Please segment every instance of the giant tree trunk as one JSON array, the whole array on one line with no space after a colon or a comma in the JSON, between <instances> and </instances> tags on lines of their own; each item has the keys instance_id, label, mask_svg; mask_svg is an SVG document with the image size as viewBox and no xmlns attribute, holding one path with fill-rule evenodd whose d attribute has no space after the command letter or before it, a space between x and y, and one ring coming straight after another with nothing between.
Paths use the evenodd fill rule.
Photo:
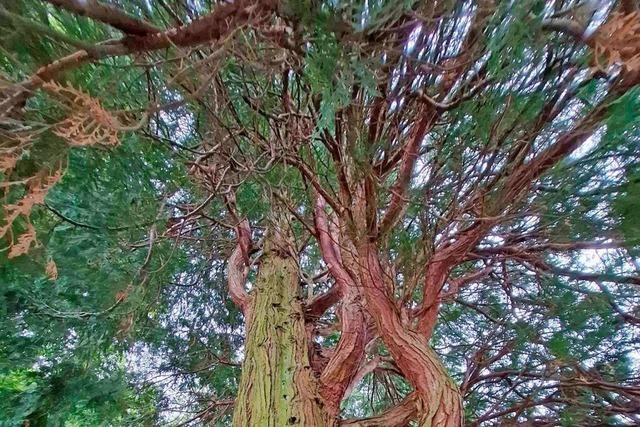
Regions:
<instances>
[{"instance_id":1,"label":"giant tree trunk","mask_svg":"<svg viewBox=\"0 0 640 427\"><path fill-rule=\"evenodd\" d=\"M310 366L302 305L298 292L298 268L295 260L291 255L285 238L273 232L267 239L252 297L247 313L245 353L240 386L234 410L233 425L237 427L258 426L282 427L291 425L306 426L325 426L327 422L317 390L317 385Z\"/></svg>"},{"instance_id":2,"label":"giant tree trunk","mask_svg":"<svg viewBox=\"0 0 640 427\"><path fill-rule=\"evenodd\" d=\"M359 368L367 338L364 333L356 333L348 324L364 326L364 321L353 316L363 314L358 295L362 292L369 313L375 321L377 332L405 377L411 382L415 390L404 402L384 413L367 419L344 421L343 425L387 427L408 425L410 420L416 420L420 426L458 427L462 425L462 406L459 392L435 353L429 347L425 339L402 323L391 298L385 292L384 278L374 245L365 245L359 253L358 285L345 276L346 272L339 268L331 268L341 286L343 335L331 360L317 377L312 370L309 352L309 340L299 288L298 268L293 247L282 233L275 231L267 235L256 282L250 297L236 291L232 294L245 313L247 325L246 330L245 355L240 386L234 412L233 425L237 427L264 426L278 427L292 425L315 427L337 426L341 400ZM237 251L231 256L230 263L242 262L240 242ZM328 264L336 264L340 259L333 257ZM243 237L245 241L249 238L246 229ZM319 222L317 228L326 231ZM247 277L245 272L238 277Z\"/></svg>"}]
</instances>

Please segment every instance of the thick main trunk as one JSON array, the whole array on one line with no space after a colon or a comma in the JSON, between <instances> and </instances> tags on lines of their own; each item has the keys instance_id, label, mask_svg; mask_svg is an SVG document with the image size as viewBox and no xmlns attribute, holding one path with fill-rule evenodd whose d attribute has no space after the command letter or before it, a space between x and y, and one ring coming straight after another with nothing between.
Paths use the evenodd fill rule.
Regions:
<instances>
[{"instance_id":1,"label":"thick main trunk","mask_svg":"<svg viewBox=\"0 0 640 427\"><path fill-rule=\"evenodd\" d=\"M409 329L402 321L395 305L388 293L384 274L382 270L375 245L366 242L360 249L362 264L361 273L363 281L362 287L369 312L373 317L381 337L399 368L415 389L415 401L417 408L418 426L460 427L463 423L462 399L457 387L436 354L428 345L425 337Z\"/></svg>"},{"instance_id":2,"label":"thick main trunk","mask_svg":"<svg viewBox=\"0 0 640 427\"><path fill-rule=\"evenodd\" d=\"M240 387L234 410L233 425L237 427L258 426L284 427L289 425L310 426L327 426L327 418L322 408L315 379L310 366L302 305L298 293L297 265L286 249L273 240L283 242L281 237L267 242L252 296L252 300L248 312L244 361Z\"/></svg>"},{"instance_id":3,"label":"thick main trunk","mask_svg":"<svg viewBox=\"0 0 640 427\"><path fill-rule=\"evenodd\" d=\"M350 362L353 355L360 355L365 339L363 334L354 332L348 325L365 326L362 319L350 318L349 306L359 305L358 291L353 286L342 289L344 339L340 341L335 353L345 357L333 357L317 379L310 364L308 335L299 291L298 266L286 239L277 233L267 236L258 274L251 297L243 298L247 322L245 355L240 386L234 412L233 425L237 427L257 426L274 427L293 425L317 427L334 426L338 424L339 405L358 368ZM358 273L362 282L358 288L364 293L367 311L374 317L378 332L403 374L416 389L402 404L379 416L366 419L345 421L343 425L381 426L404 426L411 420L417 420L420 426L460 427L462 423L462 407L458 390L435 353L428 346L425 339L402 323L393 303L386 293L383 274L374 245L366 245L359 252L361 269ZM364 313L356 309L360 316Z\"/></svg>"}]
</instances>

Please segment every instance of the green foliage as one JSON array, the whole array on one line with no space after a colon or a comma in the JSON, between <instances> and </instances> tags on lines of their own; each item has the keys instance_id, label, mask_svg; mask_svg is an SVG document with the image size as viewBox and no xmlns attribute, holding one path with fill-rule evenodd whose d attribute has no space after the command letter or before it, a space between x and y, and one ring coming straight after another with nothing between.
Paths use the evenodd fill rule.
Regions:
<instances>
[{"instance_id":1,"label":"green foliage","mask_svg":"<svg viewBox=\"0 0 640 427\"><path fill-rule=\"evenodd\" d=\"M407 313L414 314L423 299L425 268L434 252L467 231L502 216L460 259L449 275L454 280L491 264L493 271L442 300L437 327L430 342L459 384L472 383L465 391L465 413L469 421L503 411L507 414L483 423L537 422L541 413L558 415L551 422L561 425L611 425L619 421L609 413L615 399L601 390L559 386L589 377L631 388L638 375L638 285L616 280L637 274L640 199L639 88L633 88L612 103L604 94L613 83L591 72L588 52L566 37L540 29L557 4L536 0L495 3L469 47L457 29L468 26L484 2L284 1L277 24L301 51L290 52L271 40L273 29L249 24L221 42L101 59L61 74L59 81L93 97L130 126L149 113L134 132L121 132L118 147L69 147L52 128L70 114L53 95L37 89L14 120L39 131L25 147L15 168L0 177L5 206L28 194L21 181L41 172L64 171L64 177L30 213L38 239L27 255L7 259L11 239L26 230L28 218L20 218L0 244L0 426L172 425L184 422L229 425L229 410L213 405L237 395L244 340L243 318L227 295L226 261L235 244L237 219L229 210L250 221L254 245L248 283L255 284L262 239L276 208L290 210L302 283L297 291L318 294L333 286L312 231L313 190L318 183L332 196L340 197L341 171L356 184L369 177L376 220L385 216L399 168L377 174L411 137L413 121L435 107L417 94L433 95L442 110L419 146L418 161L402 199L407 208L379 248L385 268ZM1 95L10 83L23 81L42 65L71 53L79 42L94 44L121 37L121 33L105 24L58 9L44 1L19 0L0 7L48 29L46 35L4 13L0 18ZM501 200L498 191L519 163L525 165L576 125L576 119L604 100L606 112L583 147L532 182L517 183L531 190L520 198ZM341 407L343 417L372 416L402 400L412 389L393 362L364 377ZM119 1L111 3L162 28L192 21L217 6L204 1ZM540 250L547 243L595 242L614 249ZM578 93L556 118L546 119L550 104L575 89ZM443 89L448 72L467 69L462 86ZM383 105L377 137L369 135L373 105ZM335 346L341 336L335 332L315 343L324 350ZM380 339L368 347L369 355L390 357ZM339 322L339 311L332 307L318 323ZM317 182L302 173L293 161L304 161ZM552 402L508 412L523 402ZM531 252L500 253L500 249L527 247ZM285 82L291 108L284 111ZM462 101L447 106L449 94ZM497 251L483 259L482 250ZM577 79L563 80L575 70Z\"/></svg>"},{"instance_id":2,"label":"green foliage","mask_svg":"<svg viewBox=\"0 0 640 427\"><path fill-rule=\"evenodd\" d=\"M27 419L34 425L93 425L106 422L115 424L151 424L156 416L157 393L152 388L135 386L125 364L126 342L114 338L135 334L135 329L123 332L123 320L131 313L144 313L145 301L171 278L183 261L181 252L176 253L169 242L156 243L149 267L150 277L144 281L141 269L147 255L144 244L140 249L132 251L125 242L145 241L151 226L162 231L166 217L158 214L162 206L162 195L186 184L178 167L168 161L171 153L163 147L133 138L114 151L76 150L70 153L64 178L47 197L47 205L32 213L32 220L36 227L39 245L28 254L9 263L5 257L0 258L0 308L2 312L0 351L2 422L8 425L19 425ZM54 279L45 276L45 264L52 260L57 266L58 277ZM35 146L34 152L37 156L41 147ZM127 298L117 304L124 292Z\"/></svg>"}]
</instances>

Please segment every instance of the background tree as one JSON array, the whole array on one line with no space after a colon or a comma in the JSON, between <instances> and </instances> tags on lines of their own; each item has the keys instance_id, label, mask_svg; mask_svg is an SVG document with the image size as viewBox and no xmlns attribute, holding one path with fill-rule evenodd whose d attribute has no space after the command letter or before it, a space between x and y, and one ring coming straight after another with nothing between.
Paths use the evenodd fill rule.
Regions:
<instances>
[{"instance_id":1,"label":"background tree","mask_svg":"<svg viewBox=\"0 0 640 427\"><path fill-rule=\"evenodd\" d=\"M0 17L7 32L0 41L2 74L0 167L3 193L2 326L0 388L6 424L65 424L356 425L583 425L634 425L640 421L637 204L640 19L635 2L496 1L432 2L178 2L42 0L2 2Z\"/></svg>"}]
</instances>

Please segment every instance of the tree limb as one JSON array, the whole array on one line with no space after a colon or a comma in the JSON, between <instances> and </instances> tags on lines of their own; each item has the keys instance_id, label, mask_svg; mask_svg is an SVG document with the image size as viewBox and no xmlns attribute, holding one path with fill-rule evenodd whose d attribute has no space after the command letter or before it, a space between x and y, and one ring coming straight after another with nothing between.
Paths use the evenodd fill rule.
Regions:
<instances>
[{"instance_id":1,"label":"tree limb","mask_svg":"<svg viewBox=\"0 0 640 427\"><path fill-rule=\"evenodd\" d=\"M399 427L408 425L410 421L414 420L418 414L417 403L417 397L415 393L413 393L403 400L402 402L379 415L372 417L360 419L353 419L342 421L339 426L366 427Z\"/></svg>"},{"instance_id":2,"label":"tree limb","mask_svg":"<svg viewBox=\"0 0 640 427\"><path fill-rule=\"evenodd\" d=\"M251 298L245 288L245 284L249 269L248 260L248 253L251 247L251 233L248 220L245 218L236 226L237 244L228 261L228 283L229 293L232 300L243 312L247 317Z\"/></svg>"},{"instance_id":3,"label":"tree limb","mask_svg":"<svg viewBox=\"0 0 640 427\"><path fill-rule=\"evenodd\" d=\"M59 74L84 64L109 57L156 50L173 46L184 47L191 46L214 40L220 40L229 35L238 28L243 26L254 20L267 16L276 9L278 3L274 0L263 0L255 3L248 0L239 0L235 2L220 5L207 15L190 23L157 33L153 33L140 36L129 35L117 41L101 43L90 48L80 50L41 67L29 78L23 81L4 93L5 98L0 104L0 119L10 114L17 105L21 105L29 96L45 82L56 78Z\"/></svg>"},{"instance_id":4,"label":"tree limb","mask_svg":"<svg viewBox=\"0 0 640 427\"><path fill-rule=\"evenodd\" d=\"M78 15L84 16L99 21L119 30L128 35L133 35L142 36L160 32L161 29L143 20L133 17L117 7L105 4L96 0L44 0L55 6Z\"/></svg>"},{"instance_id":5,"label":"tree limb","mask_svg":"<svg viewBox=\"0 0 640 427\"><path fill-rule=\"evenodd\" d=\"M392 195L385 215L381 221L379 226L378 235L383 235L394 226L398 218L406 205L405 197L418 155L419 149L425 134L433 124L437 115L435 109L431 108L427 108L423 115L415 126L410 140L404 149L396 181L390 190Z\"/></svg>"},{"instance_id":6,"label":"tree limb","mask_svg":"<svg viewBox=\"0 0 640 427\"><path fill-rule=\"evenodd\" d=\"M338 244L338 236L331 229L328 223L324 200L321 195L317 194L314 212L315 227L318 236L321 253L330 273L336 281L337 292L341 298L340 314L341 320L341 335L334 352L320 376L320 392L324 399L327 409L332 416L338 416L342 399L364 357L366 340L366 325L364 313L360 303L360 299L355 282L342 265L342 258Z\"/></svg>"}]
</instances>

